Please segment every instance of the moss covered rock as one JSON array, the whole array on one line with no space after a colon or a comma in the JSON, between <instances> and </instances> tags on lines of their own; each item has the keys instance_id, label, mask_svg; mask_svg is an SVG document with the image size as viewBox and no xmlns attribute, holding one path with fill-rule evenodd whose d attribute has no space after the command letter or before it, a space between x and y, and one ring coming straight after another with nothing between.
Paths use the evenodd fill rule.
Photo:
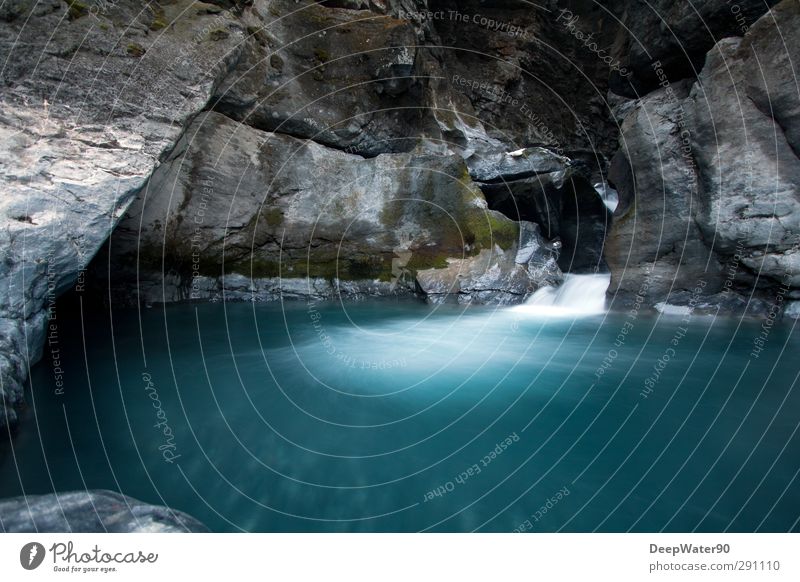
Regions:
<instances>
[{"instance_id":1,"label":"moss covered rock","mask_svg":"<svg viewBox=\"0 0 800 582\"><path fill-rule=\"evenodd\" d=\"M254 129L213 111L196 118L174 151L148 183L113 236L114 264L127 265L128 273L117 272L119 287L127 286L127 276L164 281L163 272L176 277L188 291L199 277L218 279L238 274L254 281L264 279L310 279L334 282L378 282L377 294L414 290L418 271L450 268L453 260L476 259L498 253L509 253L511 260L502 269L517 271L513 258L518 247L519 224L489 209L480 188L472 181L463 159L457 155L389 154L367 159L289 136ZM177 299L192 293L172 293Z\"/></svg>"}]
</instances>

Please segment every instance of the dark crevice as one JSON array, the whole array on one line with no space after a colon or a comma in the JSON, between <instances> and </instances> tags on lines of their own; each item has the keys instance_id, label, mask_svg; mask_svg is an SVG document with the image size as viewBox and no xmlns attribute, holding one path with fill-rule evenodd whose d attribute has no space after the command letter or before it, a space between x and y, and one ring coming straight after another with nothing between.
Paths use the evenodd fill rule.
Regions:
<instances>
[{"instance_id":1,"label":"dark crevice","mask_svg":"<svg viewBox=\"0 0 800 582\"><path fill-rule=\"evenodd\" d=\"M565 272L580 273L603 271L607 270L603 256L606 235L611 223L611 215L601 198L586 178L579 175L566 179L563 183L553 180L551 175L546 179L538 177L502 183L480 185L490 209L500 212L512 220L533 222L538 225L543 236L550 241L560 241L562 245L558 266Z\"/></svg>"},{"instance_id":2,"label":"dark crevice","mask_svg":"<svg viewBox=\"0 0 800 582\"><path fill-rule=\"evenodd\" d=\"M298 131L294 132L285 128L281 129L277 128L271 129L266 128L257 124L252 124L242 120L234 113L223 106L216 104L205 107L204 112L213 112L223 116L238 124L245 126L253 130L261 132L287 136L305 142L310 142L331 149L335 150L364 159L374 158L383 153L403 153L401 152L383 152L372 154L362 153L357 146L352 145L345 147L330 141L322 139L319 136L315 137L309 137Z\"/></svg>"}]
</instances>

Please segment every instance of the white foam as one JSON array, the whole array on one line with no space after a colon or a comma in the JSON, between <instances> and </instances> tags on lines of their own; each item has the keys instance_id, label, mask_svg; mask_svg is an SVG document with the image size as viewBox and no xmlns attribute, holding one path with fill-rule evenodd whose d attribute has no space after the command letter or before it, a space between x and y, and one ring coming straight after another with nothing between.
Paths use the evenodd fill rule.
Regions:
<instances>
[{"instance_id":1,"label":"white foam","mask_svg":"<svg viewBox=\"0 0 800 582\"><path fill-rule=\"evenodd\" d=\"M610 284L610 274L588 275L579 275L571 274L566 276L564 281L559 287L545 287L536 291L532 297L528 299L524 305L513 308L517 312L533 315L562 317L567 316L594 315L606 312L606 292Z\"/></svg>"},{"instance_id":2,"label":"white foam","mask_svg":"<svg viewBox=\"0 0 800 582\"><path fill-rule=\"evenodd\" d=\"M671 305L665 302L661 302L654 305L655 309L664 315L669 315L684 316L688 315L692 313L692 308L688 306Z\"/></svg>"}]
</instances>

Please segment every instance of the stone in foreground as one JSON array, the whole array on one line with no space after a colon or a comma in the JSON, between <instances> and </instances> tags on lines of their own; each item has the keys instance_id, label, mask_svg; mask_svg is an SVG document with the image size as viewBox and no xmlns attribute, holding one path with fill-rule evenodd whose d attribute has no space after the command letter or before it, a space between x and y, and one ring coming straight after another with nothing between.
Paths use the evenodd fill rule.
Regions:
<instances>
[{"instance_id":1,"label":"stone in foreground","mask_svg":"<svg viewBox=\"0 0 800 582\"><path fill-rule=\"evenodd\" d=\"M52 533L56 532L85 533L155 533L204 532L209 531L201 522L182 512L163 506L150 505L118 493L105 490L93 490L11 498L0 501L0 531L7 533Z\"/></svg>"}]
</instances>

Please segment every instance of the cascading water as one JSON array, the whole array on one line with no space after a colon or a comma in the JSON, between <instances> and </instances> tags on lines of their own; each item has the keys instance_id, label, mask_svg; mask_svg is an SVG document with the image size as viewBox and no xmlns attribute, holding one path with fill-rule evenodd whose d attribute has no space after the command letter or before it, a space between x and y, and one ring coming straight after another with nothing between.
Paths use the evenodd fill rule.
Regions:
<instances>
[{"instance_id":1,"label":"cascading water","mask_svg":"<svg viewBox=\"0 0 800 582\"><path fill-rule=\"evenodd\" d=\"M610 274L598 274L582 275L570 274L565 276L564 282L559 287L545 287L538 290L522 305L515 307L515 311L534 315L555 316L571 316L599 314L606 312L606 292L610 284Z\"/></svg>"}]
</instances>

